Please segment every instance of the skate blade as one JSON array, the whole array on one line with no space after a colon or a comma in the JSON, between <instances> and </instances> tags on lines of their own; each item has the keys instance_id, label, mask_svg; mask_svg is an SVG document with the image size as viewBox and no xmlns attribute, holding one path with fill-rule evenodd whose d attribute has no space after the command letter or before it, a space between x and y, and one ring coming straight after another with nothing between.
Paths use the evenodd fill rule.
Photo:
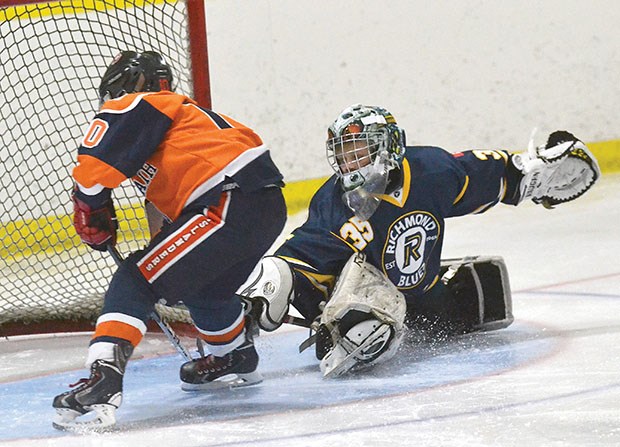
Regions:
<instances>
[{"instance_id":1,"label":"skate blade","mask_svg":"<svg viewBox=\"0 0 620 447\"><path fill-rule=\"evenodd\" d=\"M350 353L343 356L340 352L331 351L320 361L320 368L324 378L334 378L346 374L358 365L358 361L355 357L362 348L360 347Z\"/></svg>"},{"instance_id":2,"label":"skate blade","mask_svg":"<svg viewBox=\"0 0 620 447\"><path fill-rule=\"evenodd\" d=\"M213 381L199 384L194 384L183 382L181 382L181 389L184 391L212 391L245 387L257 384L262 382L263 378L261 374L255 371L255 372L244 374L230 374L219 378Z\"/></svg>"},{"instance_id":3,"label":"skate blade","mask_svg":"<svg viewBox=\"0 0 620 447\"><path fill-rule=\"evenodd\" d=\"M323 378L333 378L344 375L349 372L355 367L357 362L353 359L348 359L338 364L330 365L326 365L323 370Z\"/></svg>"},{"instance_id":4,"label":"skate blade","mask_svg":"<svg viewBox=\"0 0 620 447\"><path fill-rule=\"evenodd\" d=\"M86 432L93 432L106 431L116 424L116 419L115 414L117 407L107 404L99 404L97 405L92 405L88 413L82 414L74 410L57 408L56 410L57 414L51 425L56 429L63 431ZM92 417L92 419L78 420L80 416L88 417Z\"/></svg>"}]
</instances>

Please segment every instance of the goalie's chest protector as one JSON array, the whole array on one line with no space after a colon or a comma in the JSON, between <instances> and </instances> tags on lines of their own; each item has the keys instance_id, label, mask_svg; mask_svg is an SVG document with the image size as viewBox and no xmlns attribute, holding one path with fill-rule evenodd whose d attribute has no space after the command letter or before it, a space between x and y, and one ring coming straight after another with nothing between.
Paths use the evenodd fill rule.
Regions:
<instances>
[{"instance_id":1,"label":"goalie's chest protector","mask_svg":"<svg viewBox=\"0 0 620 447\"><path fill-rule=\"evenodd\" d=\"M390 194L382 196L382 202L368 221L360 221L341 200L342 192L334 176L319 190L313 199L308 220L278 252L282 255L304 260L323 273L336 274L352 253L363 251L367 257L367 261L385 273L405 296L419 296L435 283L439 271L444 229L444 219L454 214L455 200L464 196L468 183L465 170L461 169L451 154L439 148L425 147L408 147L402 168L402 185ZM316 237L327 229L331 229L329 237Z\"/></svg>"},{"instance_id":2,"label":"goalie's chest protector","mask_svg":"<svg viewBox=\"0 0 620 447\"><path fill-rule=\"evenodd\" d=\"M388 195L382 196L382 203L369 220L374 236L364 250L370 262L382 270L404 295L420 295L435 283L439 270L444 231L444 220L449 214L456 194L453 181L444 177L446 172L441 165L443 157L435 157L433 170L427 169L427 164L417 159L428 154L431 159L432 151L427 153L409 150L409 156L403 161L402 176L402 186Z\"/></svg>"}]
</instances>

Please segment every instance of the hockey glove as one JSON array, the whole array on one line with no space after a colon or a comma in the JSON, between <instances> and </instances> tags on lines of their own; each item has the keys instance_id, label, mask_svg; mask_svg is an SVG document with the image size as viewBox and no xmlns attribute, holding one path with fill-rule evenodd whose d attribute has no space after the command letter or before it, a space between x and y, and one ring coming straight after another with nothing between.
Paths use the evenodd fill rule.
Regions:
<instances>
[{"instance_id":1,"label":"hockey glove","mask_svg":"<svg viewBox=\"0 0 620 447\"><path fill-rule=\"evenodd\" d=\"M76 232L84 243L88 245L92 248L99 251L106 251L108 245L116 245L117 231L118 225L113 202L111 197L106 197L99 206L92 206L86 203L84 196L79 190L74 190L72 197L74 205L74 225Z\"/></svg>"},{"instance_id":2,"label":"hockey glove","mask_svg":"<svg viewBox=\"0 0 620 447\"><path fill-rule=\"evenodd\" d=\"M523 175L520 185L520 194L519 201L530 198L533 202L538 204L542 203L546 208L553 208L555 205L574 200L589 190L600 177L601 173L596 159L584 143L579 140L572 134L566 131L555 131L549 135L546 146L535 148L531 140L530 145L527 153L513 155L511 159L513 164Z\"/></svg>"}]
</instances>

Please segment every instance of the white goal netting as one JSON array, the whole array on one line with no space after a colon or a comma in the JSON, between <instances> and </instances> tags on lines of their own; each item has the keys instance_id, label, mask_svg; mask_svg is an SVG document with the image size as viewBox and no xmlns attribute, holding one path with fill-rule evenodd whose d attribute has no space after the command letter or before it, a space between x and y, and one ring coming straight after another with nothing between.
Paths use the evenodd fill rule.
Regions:
<instances>
[{"instance_id":1,"label":"white goal netting","mask_svg":"<svg viewBox=\"0 0 620 447\"><path fill-rule=\"evenodd\" d=\"M72 227L71 174L77 155L77 146L98 105L97 89L101 74L119 50L130 49L140 51L152 49L161 53L173 68L176 91L189 95L193 93L187 1L87 0L40 3L24 0L21 5L0 8L0 78L2 82L0 100L0 334L33 332L27 327L38 322L95 320L115 263L104 253L92 251L80 242ZM141 204L131 185L127 184L115 191L120 226L119 251L126 253L144 244L149 236Z\"/></svg>"}]
</instances>

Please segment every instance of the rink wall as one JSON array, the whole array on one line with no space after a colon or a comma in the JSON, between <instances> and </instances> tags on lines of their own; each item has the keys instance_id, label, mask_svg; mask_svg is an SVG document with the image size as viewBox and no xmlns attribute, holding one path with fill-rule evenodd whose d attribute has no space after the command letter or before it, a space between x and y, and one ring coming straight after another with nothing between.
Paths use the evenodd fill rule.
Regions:
<instances>
[{"instance_id":1,"label":"rink wall","mask_svg":"<svg viewBox=\"0 0 620 447\"><path fill-rule=\"evenodd\" d=\"M620 170L618 105L620 101L620 7L614 0L548 0L536 2L482 0L456 1L393 0L387 3L374 0L353 0L298 2L282 0L206 0L207 23L213 107L254 127L271 148L275 159L289 182L330 175L330 169L323 154L327 126L345 106L358 102L383 105L393 113L401 126L407 130L408 143L437 145L450 150L500 148L517 151L526 149L532 128L537 127L542 138L558 128L568 130L592 145L606 172Z\"/></svg>"},{"instance_id":2,"label":"rink wall","mask_svg":"<svg viewBox=\"0 0 620 447\"><path fill-rule=\"evenodd\" d=\"M270 148L288 183L285 192L290 214L305 209L313 192L331 172L325 158L324 144L326 128L344 106L358 102L382 105L394 113L400 125L407 130L408 143L437 145L452 151L467 149L500 148L518 151L525 150L532 128L538 127L542 136L556 129L568 129L591 146L605 173L620 172L620 122L617 118L620 101L620 26L620 8L614 0L549 0L538 2L471 0L467 2L408 0L393 0L388 3L371 0L353 0L298 2L283 0L205 0L213 108L255 128ZM68 215L63 214L13 222L0 228L0 239L22 254L40 251L62 251L69 240L75 239ZM128 205L121 212L142 213Z\"/></svg>"}]
</instances>

